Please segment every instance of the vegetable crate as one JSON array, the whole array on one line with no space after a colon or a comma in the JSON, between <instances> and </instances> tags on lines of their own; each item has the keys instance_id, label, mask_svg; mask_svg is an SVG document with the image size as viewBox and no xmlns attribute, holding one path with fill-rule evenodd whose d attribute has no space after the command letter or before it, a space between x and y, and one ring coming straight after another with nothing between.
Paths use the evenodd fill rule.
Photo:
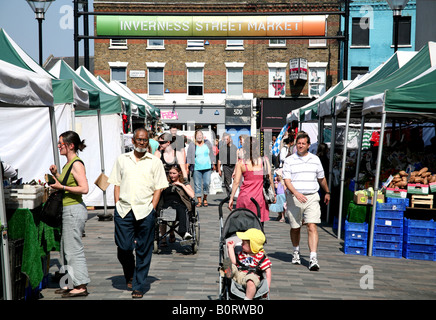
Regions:
<instances>
[{"instance_id":1,"label":"vegetable crate","mask_svg":"<svg viewBox=\"0 0 436 320\"><path fill-rule=\"evenodd\" d=\"M436 222L432 220L415 220L404 218L404 227L403 250L403 257L410 259L436 261Z\"/></svg>"},{"instance_id":2,"label":"vegetable crate","mask_svg":"<svg viewBox=\"0 0 436 320\"><path fill-rule=\"evenodd\" d=\"M390 202L388 203L378 203L376 208L373 245L373 255L376 256L383 257L400 258L402 257L403 243L403 222L405 207L403 203Z\"/></svg>"},{"instance_id":3,"label":"vegetable crate","mask_svg":"<svg viewBox=\"0 0 436 320\"><path fill-rule=\"evenodd\" d=\"M362 223L358 223L348 222L346 219L345 224L345 231L344 250L345 254L363 255L367 255L368 228L368 224L364 222Z\"/></svg>"}]
</instances>

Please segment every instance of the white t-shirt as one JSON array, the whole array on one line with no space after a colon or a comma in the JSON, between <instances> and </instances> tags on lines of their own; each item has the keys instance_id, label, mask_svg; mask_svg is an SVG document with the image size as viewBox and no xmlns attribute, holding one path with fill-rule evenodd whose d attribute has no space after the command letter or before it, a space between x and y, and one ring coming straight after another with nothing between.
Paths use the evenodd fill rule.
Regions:
<instances>
[{"instance_id":1,"label":"white t-shirt","mask_svg":"<svg viewBox=\"0 0 436 320\"><path fill-rule=\"evenodd\" d=\"M285 159L283 166L283 179L290 179L292 184L297 191L303 194L311 194L315 193L319 190L319 186L318 179L324 178L324 171L319 157L309 152L306 156L299 156L298 153L295 153Z\"/></svg>"}]
</instances>

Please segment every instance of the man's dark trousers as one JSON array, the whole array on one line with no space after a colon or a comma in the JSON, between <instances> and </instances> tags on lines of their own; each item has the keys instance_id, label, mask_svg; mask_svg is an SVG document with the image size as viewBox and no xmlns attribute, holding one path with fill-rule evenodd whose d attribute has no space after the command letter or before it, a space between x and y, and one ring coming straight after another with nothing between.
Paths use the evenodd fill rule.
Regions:
<instances>
[{"instance_id":1,"label":"man's dark trousers","mask_svg":"<svg viewBox=\"0 0 436 320\"><path fill-rule=\"evenodd\" d=\"M146 280L150 267L151 262L154 238L154 229L155 223L154 210L145 218L137 221L132 210L122 219L115 208L114 212L115 232L115 240L117 247L117 253L118 259L122 266L127 283L132 278L132 290L137 290L145 293ZM135 249L136 262L135 266L135 256L132 254Z\"/></svg>"}]
</instances>

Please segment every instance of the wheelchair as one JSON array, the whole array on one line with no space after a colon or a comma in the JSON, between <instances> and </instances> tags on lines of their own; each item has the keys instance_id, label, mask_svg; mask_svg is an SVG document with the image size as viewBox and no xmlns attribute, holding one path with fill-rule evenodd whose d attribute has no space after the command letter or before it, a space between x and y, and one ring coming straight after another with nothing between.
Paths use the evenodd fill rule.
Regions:
<instances>
[{"instance_id":1,"label":"wheelchair","mask_svg":"<svg viewBox=\"0 0 436 320\"><path fill-rule=\"evenodd\" d=\"M198 252L200 240L200 227L199 214L197 209L195 205L195 200L191 198L191 206L192 210L190 211L186 209L188 216L189 224L188 222L187 231L193 238L187 240L183 239L182 235L178 231L180 222L176 218L176 214L175 210L168 210L160 208L157 210L155 218L155 233L153 249L153 253L160 253L161 251L159 246L160 242L172 232L182 238L179 243L182 247L190 246L192 254L196 254ZM168 230L162 235L160 235L160 225L164 225L168 226Z\"/></svg>"}]
</instances>

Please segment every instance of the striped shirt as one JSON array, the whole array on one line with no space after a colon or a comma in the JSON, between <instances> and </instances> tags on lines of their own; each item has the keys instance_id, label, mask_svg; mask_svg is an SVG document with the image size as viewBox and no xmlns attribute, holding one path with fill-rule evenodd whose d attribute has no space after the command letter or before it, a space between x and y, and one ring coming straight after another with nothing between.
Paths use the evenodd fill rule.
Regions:
<instances>
[{"instance_id":1,"label":"striped shirt","mask_svg":"<svg viewBox=\"0 0 436 320\"><path fill-rule=\"evenodd\" d=\"M238 254L238 258L240 262L243 266L246 266L251 268L255 268L259 263L262 258L265 254L265 252L260 250L257 254L253 255L243 252L242 252ZM265 257L264 261L262 263L259 267L261 271L265 271L267 269L271 267L271 262L268 257Z\"/></svg>"},{"instance_id":2,"label":"striped shirt","mask_svg":"<svg viewBox=\"0 0 436 320\"><path fill-rule=\"evenodd\" d=\"M321 179L325 177L324 171L319 157L313 154L309 153L305 156L299 156L298 153L295 153L285 159L283 166L283 179L290 179L292 184L297 191L303 194L311 194L315 193L319 190L319 186L318 179Z\"/></svg>"}]
</instances>

